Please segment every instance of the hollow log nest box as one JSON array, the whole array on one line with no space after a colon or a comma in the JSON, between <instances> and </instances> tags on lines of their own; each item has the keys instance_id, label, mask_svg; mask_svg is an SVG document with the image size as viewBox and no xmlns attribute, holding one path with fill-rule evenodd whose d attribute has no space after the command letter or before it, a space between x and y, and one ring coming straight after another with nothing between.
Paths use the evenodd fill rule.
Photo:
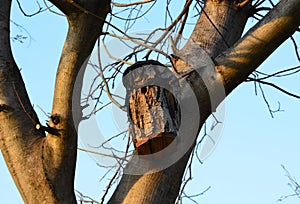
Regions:
<instances>
[{"instance_id":1,"label":"hollow log nest box","mask_svg":"<svg viewBox=\"0 0 300 204\"><path fill-rule=\"evenodd\" d=\"M144 155L155 153L160 151L168 146L176 137L180 124L180 107L171 90L162 84L167 84L170 88L174 86L170 76L172 73L165 65L153 60L149 60L147 61L140 61L129 67L125 71L123 75L123 83L126 88L126 105L133 143L137 154Z\"/></svg>"}]
</instances>

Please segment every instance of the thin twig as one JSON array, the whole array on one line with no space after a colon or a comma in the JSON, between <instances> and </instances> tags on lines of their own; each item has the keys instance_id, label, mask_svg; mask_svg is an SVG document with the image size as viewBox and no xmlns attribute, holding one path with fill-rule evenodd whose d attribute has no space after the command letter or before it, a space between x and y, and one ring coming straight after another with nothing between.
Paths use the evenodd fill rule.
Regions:
<instances>
[{"instance_id":1,"label":"thin twig","mask_svg":"<svg viewBox=\"0 0 300 204\"><path fill-rule=\"evenodd\" d=\"M107 195L109 191L109 190L113 184L114 180L116 180L117 177L120 173L120 171L124 162L123 160L122 163L120 163L118 168L114 175L113 176L110 180L108 184L104 194L101 199L101 203L103 204L105 200L105 198ZM125 153L124 158L127 158L128 156L128 152L130 145L130 135L128 135L128 137Z\"/></svg>"},{"instance_id":2,"label":"thin twig","mask_svg":"<svg viewBox=\"0 0 300 204\"><path fill-rule=\"evenodd\" d=\"M192 180L192 165L193 157L195 149L193 149L192 153L189 159L189 161L185 174L184 178L182 182L183 183L180 191L177 197L177 201L176 204L180 204L179 203L182 198L182 195L186 186L188 183L188 182ZM186 180L185 178L188 173L188 177ZM182 201L181 202L182 204Z\"/></svg>"},{"instance_id":3,"label":"thin twig","mask_svg":"<svg viewBox=\"0 0 300 204\"><path fill-rule=\"evenodd\" d=\"M166 53L158 49L157 49L153 46L148 45L145 43L138 40L122 36L118 36L113 34L108 34L111 36L116 37L120 39L130 40L131 41L138 44L151 50L157 52L161 54L167 58L170 59L170 56Z\"/></svg>"},{"instance_id":4,"label":"thin twig","mask_svg":"<svg viewBox=\"0 0 300 204\"><path fill-rule=\"evenodd\" d=\"M117 170L113 176L110 180L103 195L101 199L101 204L103 204L105 200L105 198L107 195L109 191L109 190L118 174L119 174L120 168L121 170L121 165L120 165Z\"/></svg>"},{"instance_id":5,"label":"thin twig","mask_svg":"<svg viewBox=\"0 0 300 204\"><path fill-rule=\"evenodd\" d=\"M105 20L106 19L95 14L94 13L87 10L81 6L73 0L67 0L67 2L74 6L74 7L78 9L84 13L88 15L94 16L96 18L103 21L104 22L119 32L125 36L129 38L132 38L129 36L124 32L116 26L115 26L109 22Z\"/></svg>"},{"instance_id":6,"label":"thin twig","mask_svg":"<svg viewBox=\"0 0 300 204\"><path fill-rule=\"evenodd\" d=\"M100 47L99 42L100 44L100 39L98 39L98 60L100 75L106 88L107 94L109 98L116 106L122 110L125 110L125 107L123 106L118 102L114 99L110 92L109 86L106 80L103 72L101 67L100 54Z\"/></svg>"},{"instance_id":7,"label":"thin twig","mask_svg":"<svg viewBox=\"0 0 300 204\"><path fill-rule=\"evenodd\" d=\"M183 19L180 26L179 30L174 42L174 43L176 47L178 43L180 38L181 38L181 37L183 33L183 31L185 27L189 12L189 7L184 15Z\"/></svg>"},{"instance_id":8,"label":"thin twig","mask_svg":"<svg viewBox=\"0 0 300 204\"><path fill-rule=\"evenodd\" d=\"M76 190L75 190L79 195L80 199L79 197L79 200L81 204L84 203L89 203L93 204L93 203L97 204L101 204L99 202L95 200L88 196L83 195L80 191Z\"/></svg>"},{"instance_id":9,"label":"thin twig","mask_svg":"<svg viewBox=\"0 0 300 204\"><path fill-rule=\"evenodd\" d=\"M126 4L116 3L112 2L112 6L113 5L117 7L127 7L131 6L144 4L149 3L157 0L143 0L145 1L135 2L134 2Z\"/></svg>"},{"instance_id":10,"label":"thin twig","mask_svg":"<svg viewBox=\"0 0 300 204\"><path fill-rule=\"evenodd\" d=\"M174 27L188 11L189 9L190 4L191 6L192 0L188 0L185 5L183 9L176 19L165 29L165 31L160 37L153 45L154 48L161 42ZM147 54L143 57L147 59L150 55L153 50L149 50Z\"/></svg>"},{"instance_id":11,"label":"thin twig","mask_svg":"<svg viewBox=\"0 0 300 204\"><path fill-rule=\"evenodd\" d=\"M300 66L296 66L296 67L289 68L282 70L279 71L272 74L268 74L258 71L256 71L254 72L262 75L265 75L265 77L260 77L259 79L257 75L257 78L254 80L259 80L259 81L267 79L273 77L283 77L287 76L300 72Z\"/></svg>"},{"instance_id":12,"label":"thin twig","mask_svg":"<svg viewBox=\"0 0 300 204\"><path fill-rule=\"evenodd\" d=\"M93 151L78 147L77 149L81 151L89 153L98 155L112 158L121 160L126 161L128 162L129 161L125 158L117 157L116 155L112 155L99 152Z\"/></svg>"},{"instance_id":13,"label":"thin twig","mask_svg":"<svg viewBox=\"0 0 300 204\"><path fill-rule=\"evenodd\" d=\"M265 103L267 106L270 114L273 119L274 117L273 112L266 97L263 89L262 88L261 83L258 83L258 86L260 90Z\"/></svg>"},{"instance_id":14,"label":"thin twig","mask_svg":"<svg viewBox=\"0 0 300 204\"><path fill-rule=\"evenodd\" d=\"M51 9L53 6L54 5L48 6L48 5L46 1L47 0L43 0L44 3L47 9L51 12L57 15L65 17L66 16L62 13L57 12Z\"/></svg>"},{"instance_id":15,"label":"thin twig","mask_svg":"<svg viewBox=\"0 0 300 204\"><path fill-rule=\"evenodd\" d=\"M103 39L102 42L102 43L106 53L108 54L109 58L111 58L113 60L121 62L125 64L132 65L134 64L132 63L127 61L120 58L115 57L111 54L107 48L106 44L105 43Z\"/></svg>"},{"instance_id":16,"label":"thin twig","mask_svg":"<svg viewBox=\"0 0 300 204\"><path fill-rule=\"evenodd\" d=\"M113 17L121 20L128 21L136 21L136 20L141 18L143 17L153 8L157 1L155 0L155 1L145 12L140 15L133 18L129 17L128 19L128 17L124 18L116 15L120 14L120 13L125 11L127 9L125 9L120 12L113 14L110 15Z\"/></svg>"},{"instance_id":17,"label":"thin twig","mask_svg":"<svg viewBox=\"0 0 300 204\"><path fill-rule=\"evenodd\" d=\"M38 10L39 11L37 11L32 14L27 14L23 9L20 2L18 1L20 0L17 0L17 3L20 10L22 12L24 16L28 17L32 17L38 14L47 10L48 9L44 9L40 6L39 2L37 2L38 8L39 6Z\"/></svg>"},{"instance_id":18,"label":"thin twig","mask_svg":"<svg viewBox=\"0 0 300 204\"><path fill-rule=\"evenodd\" d=\"M287 91L280 87L270 82L263 81L258 79L253 79L255 78L248 77L249 80L247 81L256 81L262 84L268 85L286 94L295 98L300 99L300 96Z\"/></svg>"},{"instance_id":19,"label":"thin twig","mask_svg":"<svg viewBox=\"0 0 300 204\"><path fill-rule=\"evenodd\" d=\"M291 197L297 196L300 200L300 186L296 180L296 179L291 176L290 172L286 169L284 165L281 165L286 174L287 178L288 177L290 181L291 182L287 184L292 188L292 189L294 192L294 194L292 194L285 196L280 196L282 197L278 199L279 202L283 201L283 200L288 198Z\"/></svg>"},{"instance_id":20,"label":"thin twig","mask_svg":"<svg viewBox=\"0 0 300 204\"><path fill-rule=\"evenodd\" d=\"M297 58L300 63L300 57L297 44L293 36L291 36L290 39L292 40L294 47Z\"/></svg>"}]
</instances>

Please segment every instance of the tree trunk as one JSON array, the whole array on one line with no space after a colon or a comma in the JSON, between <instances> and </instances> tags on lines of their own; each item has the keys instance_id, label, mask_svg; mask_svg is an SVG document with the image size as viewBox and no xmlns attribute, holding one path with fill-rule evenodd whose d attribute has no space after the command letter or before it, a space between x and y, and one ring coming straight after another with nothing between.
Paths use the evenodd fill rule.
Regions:
<instances>
[{"instance_id":1,"label":"tree trunk","mask_svg":"<svg viewBox=\"0 0 300 204\"><path fill-rule=\"evenodd\" d=\"M84 0L71 1L67 0L51 0L58 8L66 14L69 24L69 30L62 54L57 73L52 113L48 127L42 127L32 107L19 70L14 60L11 52L9 30L11 0L0 0L0 136L0 147L8 167L25 203L76 203L73 187L76 157L77 139L76 129L79 121L72 122L73 114L77 114L74 118L80 118L81 110L78 98L72 99L75 80L80 68L91 53L96 40L100 34L106 16L110 9L110 1ZM188 44L176 54L175 65L176 77L182 77L189 82L196 96L200 109L199 130L203 124L205 120L223 98L219 99L213 106L204 80L216 82L211 84L223 84L227 95L237 86L252 72L285 40L295 31L300 24L300 0L283 0L262 20L241 39L240 37L250 13L250 1L244 6L232 0L208 0ZM191 146L183 157L171 166L161 171L149 171L143 175L124 174L109 203L174 203L179 191L183 174L193 146ZM205 70L197 72L198 67L193 67L185 60L194 57L200 59L205 58L207 54L212 58L215 64L213 78L206 79ZM199 45L205 52L195 50L193 44ZM72 103L76 104L79 111L72 112ZM129 162L126 168L130 169L133 164ZM171 99L166 96L166 105ZM144 94L138 94L134 101Z\"/></svg>"},{"instance_id":2,"label":"tree trunk","mask_svg":"<svg viewBox=\"0 0 300 204\"><path fill-rule=\"evenodd\" d=\"M74 3L67 1L53 1L67 16L69 24L69 30L62 54L57 73L52 114L49 122L48 127L43 127L40 123L32 107L18 68L14 60L11 52L9 30L11 0L0 0L0 81L1 79L0 88L0 147L10 172L25 203L76 203L74 191L74 181L77 147L77 134L76 129L79 121L73 122L72 102L72 97L74 85L78 72L92 51L96 41L101 32L105 17L110 10L110 1L90 1L88 5L83 2ZM80 110L79 100L74 102ZM75 111L76 114L80 114L80 111ZM48 132L47 136L44 131Z\"/></svg>"},{"instance_id":3,"label":"tree trunk","mask_svg":"<svg viewBox=\"0 0 300 204\"><path fill-rule=\"evenodd\" d=\"M207 0L205 7L190 38L190 40L184 48L176 53L178 58L174 59L176 69L179 74L188 74L189 81L198 99L201 116L199 127L202 127L205 120L213 110L211 104L209 95L201 77L193 76L197 67L193 67L185 60L196 56L199 60L206 56L198 56L195 51L192 44L196 44L203 48L215 62L215 69L216 73L214 79L207 79L218 81L223 84L227 95L237 86L245 80L247 76L257 68L275 49L295 31L300 24L300 14L298 10L300 7L300 2L296 0L292 0L282 1L262 20L241 39L240 38L246 22L250 15L251 5L247 4L242 7L236 1L228 0ZM153 173L150 171L146 174L140 176L136 175L124 174L116 190L108 203L114 204L121 203L141 203L145 204L164 203L174 203L179 191L185 167L193 147L177 162L168 168L158 172ZM222 97L215 105L216 106L222 101ZM126 168L130 168L130 161Z\"/></svg>"}]
</instances>

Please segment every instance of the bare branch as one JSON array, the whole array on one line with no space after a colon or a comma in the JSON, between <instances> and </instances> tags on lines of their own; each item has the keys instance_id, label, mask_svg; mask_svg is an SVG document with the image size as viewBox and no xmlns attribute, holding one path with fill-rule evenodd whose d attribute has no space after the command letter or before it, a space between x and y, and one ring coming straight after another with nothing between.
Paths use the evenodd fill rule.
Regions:
<instances>
[{"instance_id":1,"label":"bare branch","mask_svg":"<svg viewBox=\"0 0 300 204\"><path fill-rule=\"evenodd\" d=\"M101 204L103 204L105 200L105 198L107 195L112 185L118 174L120 174L121 166L120 164L117 170L113 176L110 180L103 195L101 199Z\"/></svg>"},{"instance_id":2,"label":"bare branch","mask_svg":"<svg viewBox=\"0 0 300 204\"><path fill-rule=\"evenodd\" d=\"M300 63L300 57L297 44L293 36L291 36L290 39L291 39L294 46L295 52L298 60Z\"/></svg>"},{"instance_id":3,"label":"bare branch","mask_svg":"<svg viewBox=\"0 0 300 204\"><path fill-rule=\"evenodd\" d=\"M130 3L126 4L123 4L112 2L113 5L117 7L127 7L131 6L144 4L149 3L157 0L143 0L145 1L135 2Z\"/></svg>"},{"instance_id":4,"label":"bare branch","mask_svg":"<svg viewBox=\"0 0 300 204\"><path fill-rule=\"evenodd\" d=\"M290 197L294 197L297 196L300 200L300 186L296 180L296 179L292 177L290 173L286 168L284 165L281 165L286 174L286 175L288 178L290 182L290 183L287 184L292 188L292 189L294 192L294 194L292 194L285 196L280 196L282 197L277 200L280 202Z\"/></svg>"},{"instance_id":5,"label":"bare branch","mask_svg":"<svg viewBox=\"0 0 300 204\"><path fill-rule=\"evenodd\" d=\"M184 190L189 181L193 180L192 179L192 166L194 151L196 150L193 150L187 166L187 167L184 178L183 179L181 189L178 195L176 204L182 203L182 195L184 192Z\"/></svg>"},{"instance_id":6,"label":"bare branch","mask_svg":"<svg viewBox=\"0 0 300 204\"><path fill-rule=\"evenodd\" d=\"M116 61L124 63L124 64L133 65L133 63L129 62L126 60L118 58L113 56L107 48L106 44L105 44L104 40L102 40L102 44L104 49L105 49L105 51L111 59Z\"/></svg>"},{"instance_id":7,"label":"bare branch","mask_svg":"<svg viewBox=\"0 0 300 204\"><path fill-rule=\"evenodd\" d=\"M192 0L187 0L187 1L183 9L176 19L165 29L161 29L166 31L161 35L161 37L160 38L156 40L156 41L153 45L154 49L169 33L169 31L170 31L174 28L184 15L188 15L187 14L189 10L189 8L192 2ZM147 59L150 55L153 50L149 50L147 54L143 57ZM174 41L177 42L177 41L178 40Z\"/></svg>"},{"instance_id":8,"label":"bare branch","mask_svg":"<svg viewBox=\"0 0 300 204\"><path fill-rule=\"evenodd\" d=\"M99 202L95 200L88 196L83 195L83 193L79 192L81 191L76 190L76 193L80 195L78 195L80 203L80 204L84 203L88 203L95 204L93 203L97 204L101 204Z\"/></svg>"},{"instance_id":9,"label":"bare branch","mask_svg":"<svg viewBox=\"0 0 300 204\"><path fill-rule=\"evenodd\" d=\"M49 6L46 1L47 0L43 0L44 3L47 9L51 12L60 16L66 16L64 14L57 12L52 9L50 9L54 6Z\"/></svg>"},{"instance_id":10,"label":"bare branch","mask_svg":"<svg viewBox=\"0 0 300 204\"><path fill-rule=\"evenodd\" d=\"M93 151L86 149L78 147L77 149L81 151L89 153L98 155L108 157L117 159L125 161L129 162L128 161L126 158L117 157L116 155L107 154L99 152Z\"/></svg>"},{"instance_id":11,"label":"bare branch","mask_svg":"<svg viewBox=\"0 0 300 204\"><path fill-rule=\"evenodd\" d=\"M109 36L115 37L121 39L128 40L140 45L151 50L161 54L166 57L166 58L171 59L171 58L168 54L164 52L159 49L156 49L155 46L149 45L142 41L129 37L129 38L125 36L126 37L122 36L118 36L113 34L109 34Z\"/></svg>"},{"instance_id":12,"label":"bare branch","mask_svg":"<svg viewBox=\"0 0 300 204\"><path fill-rule=\"evenodd\" d=\"M17 0L17 3L20 10L23 14L24 16L28 17L32 17L38 14L47 10L48 9L43 9L40 5L38 1L37 3L38 7L38 11L37 11L32 14L27 14L23 9L19 0Z\"/></svg>"},{"instance_id":13,"label":"bare branch","mask_svg":"<svg viewBox=\"0 0 300 204\"><path fill-rule=\"evenodd\" d=\"M100 44L100 39L98 39L98 60L100 75L102 79L104 84L105 84L105 89L106 87L107 94L109 98L112 102L113 103L119 108L123 110L125 110L124 107L120 104L119 103L119 102L114 99L110 92L110 89L108 84L106 80L103 72L101 67L100 52L100 47L99 42Z\"/></svg>"},{"instance_id":14,"label":"bare branch","mask_svg":"<svg viewBox=\"0 0 300 204\"><path fill-rule=\"evenodd\" d=\"M265 77L258 78L258 77L255 79L259 80L263 80L273 77L280 77L289 76L296 73L300 72L300 66L295 66L297 67L294 67L286 69L276 72L272 74L266 74L259 71L254 71L259 74L265 75Z\"/></svg>"},{"instance_id":15,"label":"bare branch","mask_svg":"<svg viewBox=\"0 0 300 204\"><path fill-rule=\"evenodd\" d=\"M284 93L285 94L286 94L295 98L300 99L300 96L287 91L280 87L270 82L268 82L261 80L250 77L249 76L247 81L256 81L262 84L265 84L270 86Z\"/></svg>"}]
</instances>

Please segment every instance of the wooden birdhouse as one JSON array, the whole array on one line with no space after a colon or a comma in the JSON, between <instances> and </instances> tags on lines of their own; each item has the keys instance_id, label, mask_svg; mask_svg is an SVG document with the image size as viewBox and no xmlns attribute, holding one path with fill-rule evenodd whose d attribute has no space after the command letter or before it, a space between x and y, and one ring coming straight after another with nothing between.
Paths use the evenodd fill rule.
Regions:
<instances>
[{"instance_id":1,"label":"wooden birdhouse","mask_svg":"<svg viewBox=\"0 0 300 204\"><path fill-rule=\"evenodd\" d=\"M126 105L128 113L128 117L130 124L132 139L137 154L142 155L152 154L160 151L167 147L174 139L177 135L180 124L180 108L177 101L172 92L176 90L176 82L171 71L167 67L156 61L150 60L151 61L138 62L127 68L123 75L123 83L127 90L126 99Z\"/></svg>"}]
</instances>

